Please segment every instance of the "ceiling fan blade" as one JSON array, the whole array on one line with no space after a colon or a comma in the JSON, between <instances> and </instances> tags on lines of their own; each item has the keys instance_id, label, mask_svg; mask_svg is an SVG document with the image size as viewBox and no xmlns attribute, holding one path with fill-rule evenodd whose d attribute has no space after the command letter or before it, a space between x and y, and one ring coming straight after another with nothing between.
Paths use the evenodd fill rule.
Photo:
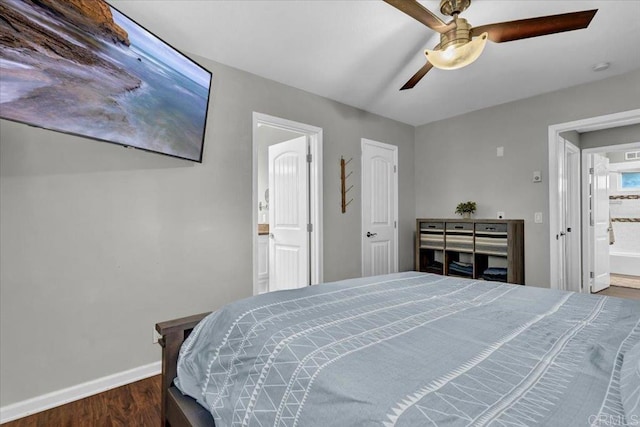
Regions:
<instances>
[{"instance_id":1,"label":"ceiling fan blade","mask_svg":"<svg viewBox=\"0 0 640 427\"><path fill-rule=\"evenodd\" d=\"M424 66L409 79L400 90L412 89L427 73L433 66L429 61Z\"/></svg>"},{"instance_id":2,"label":"ceiling fan blade","mask_svg":"<svg viewBox=\"0 0 640 427\"><path fill-rule=\"evenodd\" d=\"M455 23L448 25L437 16L417 2L416 0L383 0L387 3L399 10L415 19L433 30L442 33L451 30L455 25Z\"/></svg>"},{"instance_id":3,"label":"ceiling fan blade","mask_svg":"<svg viewBox=\"0 0 640 427\"><path fill-rule=\"evenodd\" d=\"M499 43L534 37L581 29L588 27L598 9L576 12L540 17L506 22L491 24L472 28L472 37L480 36L483 32L488 32L489 40Z\"/></svg>"}]
</instances>

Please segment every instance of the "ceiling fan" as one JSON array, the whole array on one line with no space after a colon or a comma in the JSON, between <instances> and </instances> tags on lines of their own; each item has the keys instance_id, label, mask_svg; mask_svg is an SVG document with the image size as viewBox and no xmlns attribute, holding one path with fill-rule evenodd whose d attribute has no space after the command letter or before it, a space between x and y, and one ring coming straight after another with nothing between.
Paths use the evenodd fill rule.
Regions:
<instances>
[{"instance_id":1,"label":"ceiling fan","mask_svg":"<svg viewBox=\"0 0 640 427\"><path fill-rule=\"evenodd\" d=\"M410 16L440 34L440 43L432 50L425 50L427 61L425 65L407 81L400 90L412 89L426 74L433 67L444 69L458 69L470 64L479 57L488 39L496 43L500 43L587 28L598 9L568 13L490 24L477 27L471 26L466 19L458 16L470 6L471 0L441 0L440 9L442 14L454 17L451 21L446 23L436 15L424 7L416 0L383 0L387 3Z\"/></svg>"}]
</instances>

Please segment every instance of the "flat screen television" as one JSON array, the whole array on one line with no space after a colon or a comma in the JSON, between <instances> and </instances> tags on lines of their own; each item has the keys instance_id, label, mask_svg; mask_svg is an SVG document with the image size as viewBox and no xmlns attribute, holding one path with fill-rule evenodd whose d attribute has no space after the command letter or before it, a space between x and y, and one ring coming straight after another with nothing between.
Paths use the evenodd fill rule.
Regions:
<instances>
[{"instance_id":1,"label":"flat screen television","mask_svg":"<svg viewBox=\"0 0 640 427\"><path fill-rule=\"evenodd\" d=\"M0 118L47 129L137 148L202 163L203 147L212 77L211 73L102 0L1 0L0 5L0 76Z\"/></svg>"}]
</instances>

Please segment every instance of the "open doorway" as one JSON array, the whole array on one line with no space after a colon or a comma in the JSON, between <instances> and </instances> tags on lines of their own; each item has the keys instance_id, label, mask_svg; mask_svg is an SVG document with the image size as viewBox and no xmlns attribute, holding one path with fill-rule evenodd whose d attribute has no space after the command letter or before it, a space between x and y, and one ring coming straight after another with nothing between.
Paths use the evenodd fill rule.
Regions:
<instances>
[{"instance_id":1,"label":"open doorway","mask_svg":"<svg viewBox=\"0 0 640 427\"><path fill-rule=\"evenodd\" d=\"M253 268L254 274L253 293L258 294L270 291L296 288L322 282L322 129L312 126L258 113L253 113Z\"/></svg>"},{"instance_id":2,"label":"open doorway","mask_svg":"<svg viewBox=\"0 0 640 427\"><path fill-rule=\"evenodd\" d=\"M586 243L589 249L589 256L591 292L599 292L611 286L640 289L640 157L640 142L628 144L583 150L584 180L590 183L589 194L585 194L585 204L589 202L590 218L589 228L585 228L587 236Z\"/></svg>"},{"instance_id":3,"label":"open doorway","mask_svg":"<svg viewBox=\"0 0 640 427\"><path fill-rule=\"evenodd\" d=\"M597 270L603 270L595 290L607 282L610 271L608 251L605 256L603 250L608 250L609 206L608 182L609 176L606 165L599 181L601 192L596 194L593 184L599 183L589 172L595 168L594 159L589 156L591 152L623 150L636 145L624 145L617 141L607 141L594 145L592 137L587 144L585 135L601 135L609 130L631 128L640 124L640 110L632 110L619 113L549 126L549 182L550 288L555 289L575 290L582 292L591 292ZM582 159L582 175L573 173L567 174L567 159L572 155L566 150L567 142L573 136L577 137L572 143L580 149L580 155ZM569 233L568 223L572 233L576 231L575 218L571 219L572 213L580 210L581 216L578 227L579 233L572 235L580 244L572 247L566 237ZM567 279L566 269L571 265L575 269L575 265L581 266L577 279ZM600 254L596 250L595 235L596 221L600 227ZM567 188L581 188L581 196L576 198L574 194L568 194ZM594 201L597 196L604 201L596 207L600 211L594 211ZM579 290L576 281L580 282Z\"/></svg>"}]
</instances>

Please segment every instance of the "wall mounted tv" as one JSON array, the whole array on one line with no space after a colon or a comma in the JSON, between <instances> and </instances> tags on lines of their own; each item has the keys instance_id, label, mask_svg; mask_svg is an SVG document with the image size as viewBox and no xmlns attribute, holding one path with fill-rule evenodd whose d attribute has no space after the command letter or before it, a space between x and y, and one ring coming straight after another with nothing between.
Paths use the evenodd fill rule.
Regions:
<instances>
[{"instance_id":1,"label":"wall mounted tv","mask_svg":"<svg viewBox=\"0 0 640 427\"><path fill-rule=\"evenodd\" d=\"M96 139L190 160L201 162L212 74L161 40L102 0L1 0L0 6L0 117L6 119L42 128Z\"/></svg>"}]
</instances>

